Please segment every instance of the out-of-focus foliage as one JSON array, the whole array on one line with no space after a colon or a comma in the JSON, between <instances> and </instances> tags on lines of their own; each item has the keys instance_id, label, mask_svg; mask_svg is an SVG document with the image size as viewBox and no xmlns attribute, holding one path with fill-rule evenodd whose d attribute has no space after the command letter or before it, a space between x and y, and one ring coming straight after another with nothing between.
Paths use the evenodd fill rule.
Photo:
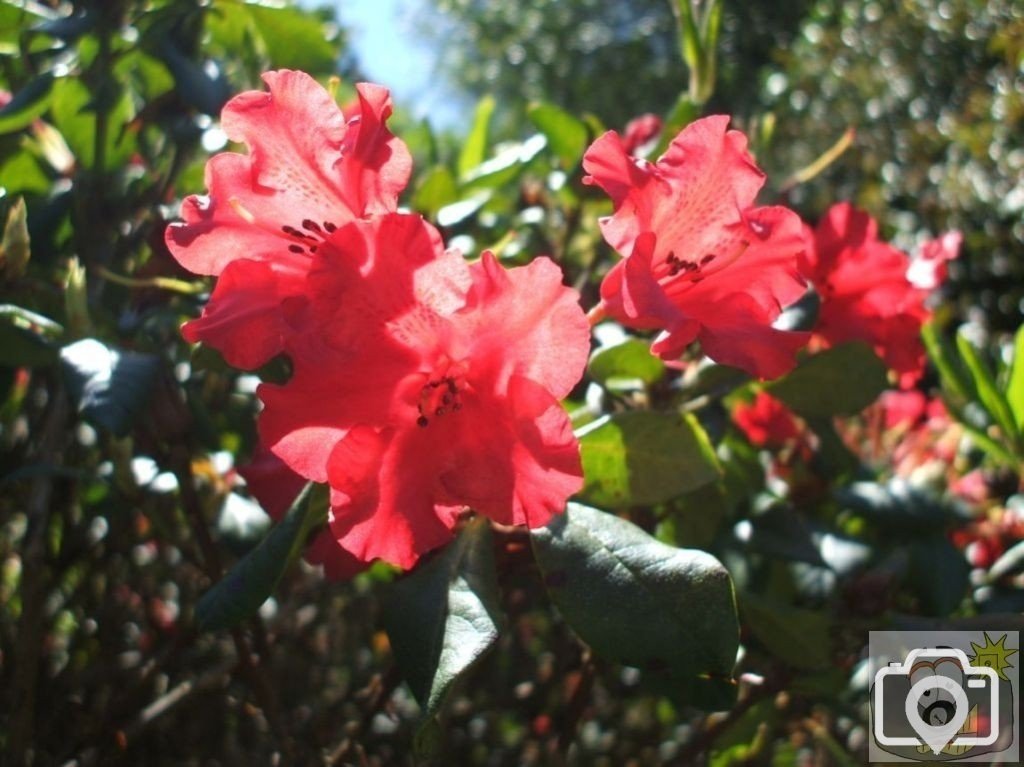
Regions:
<instances>
[{"instance_id":1,"label":"out-of-focus foliage","mask_svg":"<svg viewBox=\"0 0 1024 767\"><path fill-rule=\"evenodd\" d=\"M784 173L807 164L851 125L858 131L854 147L830 171L792 194L790 199L816 215L836 198L857 200L900 236L899 243L909 248L926 233L958 228L965 233L964 257L952 267L953 292L961 297L960 312L1007 331L1021 322L1024 296L1024 195L1024 7L1013 0L849 0L843 3L819 2L812 7L793 46L775 52L776 64L762 69L763 103L775 112L777 125L772 150L764 156L770 167Z\"/></svg>"},{"instance_id":2,"label":"out-of-focus foliage","mask_svg":"<svg viewBox=\"0 0 1024 767\"><path fill-rule=\"evenodd\" d=\"M204 190L203 163L226 143L216 121L221 104L272 66L302 66L325 83L335 72L345 39L325 15L242 0L46 3L0 1L0 113L0 750L16 764L407 763L419 752L453 764L540 764L565 758L583 763L862 764L867 722L862 653L868 629L966 624L978 616L1019 629L1024 502L1020 479L1024 422L1024 343L964 330L958 346L930 330L929 345L947 404L921 391L910 419L896 423L886 398L862 410L886 385L882 364L866 346L843 346L813 357L774 385L695 359L664 362L649 355L649 336L602 324L586 378L565 404L584 447L587 504L536 533L470 522L456 541L404 577L380 565L346 583L329 584L309 565L287 566L323 510L306 497L274 531L235 470L255 451L256 383L289 374L280 359L252 375L230 369L212 350L184 343L179 324L200 311L210 283L186 274L168 257L161 234L183 196ZM806 4L725 3L713 95L704 110L738 114L775 186L856 125L858 142L836 163L788 194L811 215L841 197L856 197L904 238L959 225L971 256L961 296L982 320L1009 300L1020 241L1021 12L1012 2L851 3L815 5L792 46L788 45ZM581 156L589 139L645 110L668 111L688 85L668 2L453 2L440 7L471 32L445 40L469 87L485 93L459 141L400 119L394 122L418 160L407 204L437 223L448 243L472 255L489 246L509 266L550 253L590 307L614 258L598 231L610 202L582 181ZM796 438L759 446L736 425L735 410L768 391L793 408ZM628 605L636 632L608 622L638 588L644 594ZM735 583L741 630L738 656L734 604L725 569ZM687 631L691 612L703 633Z\"/></svg>"},{"instance_id":3,"label":"out-of-focus foliage","mask_svg":"<svg viewBox=\"0 0 1024 767\"><path fill-rule=\"evenodd\" d=\"M688 74L680 56L671 0L534 0L513 3L502 0L429 0L416 8L417 29L436 29L442 71L472 95L494 94L503 108L501 125L507 130L529 100L548 100L578 115L591 111L612 127L620 128L628 119L643 112L666 112L686 88ZM758 85L749 68L750 63L765 61L773 49L789 44L808 0L789 3L724 4L719 41L718 103L731 110L755 96Z\"/></svg>"}]
</instances>

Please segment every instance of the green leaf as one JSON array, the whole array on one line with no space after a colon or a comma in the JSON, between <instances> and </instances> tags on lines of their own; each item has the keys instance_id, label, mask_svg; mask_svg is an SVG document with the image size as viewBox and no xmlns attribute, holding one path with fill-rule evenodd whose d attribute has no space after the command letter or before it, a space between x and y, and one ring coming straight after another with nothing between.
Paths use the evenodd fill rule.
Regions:
<instances>
[{"instance_id":1,"label":"green leaf","mask_svg":"<svg viewBox=\"0 0 1024 767\"><path fill-rule=\"evenodd\" d=\"M604 386L611 389L635 387L635 382L639 381L643 385L650 385L661 379L665 368L664 363L657 357L651 354L649 344L634 337L614 346L598 348L589 360L589 371L592 378Z\"/></svg>"},{"instance_id":2,"label":"green leaf","mask_svg":"<svg viewBox=\"0 0 1024 767\"><path fill-rule=\"evenodd\" d=\"M428 718L438 713L450 688L494 643L498 636L498 587L489 522L477 517L468 524L456 541L391 586L383 605L383 620L395 657L412 692Z\"/></svg>"},{"instance_id":3,"label":"green leaf","mask_svg":"<svg viewBox=\"0 0 1024 767\"><path fill-rule=\"evenodd\" d=\"M940 333L934 322L927 322L922 327L922 337L929 357L938 370L943 388L963 404L973 399L971 382L960 368L957 358L948 342Z\"/></svg>"},{"instance_id":4,"label":"green leaf","mask_svg":"<svg viewBox=\"0 0 1024 767\"><path fill-rule=\"evenodd\" d=\"M740 610L746 627L774 656L796 668L806 670L816 670L828 668L833 664L830 638L831 619L822 612L807 610L771 601L750 593L742 593L739 600Z\"/></svg>"},{"instance_id":5,"label":"green leaf","mask_svg":"<svg viewBox=\"0 0 1024 767\"><path fill-rule=\"evenodd\" d=\"M23 129L45 112L49 105L51 100L55 78L52 73L47 72L36 77L20 90L13 97L0 111L0 134L8 133Z\"/></svg>"},{"instance_id":6,"label":"green leaf","mask_svg":"<svg viewBox=\"0 0 1024 767\"><path fill-rule=\"evenodd\" d=\"M197 604L195 612L197 623L202 631L215 631L232 628L255 613L271 594L287 568L299 555L310 533L326 520L328 503L326 486L309 483L300 493L284 517L253 550L235 564L228 574L203 595Z\"/></svg>"},{"instance_id":7,"label":"green leaf","mask_svg":"<svg viewBox=\"0 0 1024 767\"><path fill-rule=\"evenodd\" d=\"M1024 431L1024 325L1017 332L1015 337L1013 361L1007 386L1006 397L1015 419L1018 430Z\"/></svg>"},{"instance_id":8,"label":"green leaf","mask_svg":"<svg viewBox=\"0 0 1024 767\"><path fill-rule=\"evenodd\" d=\"M22 194L39 195L47 193L51 187L51 180L33 149L22 149L0 160L0 189L5 190L8 195Z\"/></svg>"},{"instance_id":9,"label":"green leaf","mask_svg":"<svg viewBox=\"0 0 1024 767\"><path fill-rule=\"evenodd\" d=\"M439 210L458 200L458 193L456 180L449 168L443 165L436 165L428 170L419 181L412 199L412 208L433 219Z\"/></svg>"},{"instance_id":10,"label":"green leaf","mask_svg":"<svg viewBox=\"0 0 1024 767\"><path fill-rule=\"evenodd\" d=\"M971 342L965 332L957 332L956 344L961 357L971 376L978 398L991 418L1010 440L1017 440L1019 436L1016 420L1007 400L999 389L992 374L980 353Z\"/></svg>"},{"instance_id":11,"label":"green leaf","mask_svg":"<svg viewBox=\"0 0 1024 767\"><path fill-rule=\"evenodd\" d=\"M58 359L58 350L50 344L35 331L7 321L0 321L0 365L11 367L37 367L52 364Z\"/></svg>"},{"instance_id":12,"label":"green leaf","mask_svg":"<svg viewBox=\"0 0 1024 767\"><path fill-rule=\"evenodd\" d=\"M934 531L931 535L920 537L909 544L910 566L908 576L909 582L919 598L924 612L937 617L947 617L959 608L970 588L970 566L963 554L941 531Z\"/></svg>"},{"instance_id":13,"label":"green leaf","mask_svg":"<svg viewBox=\"0 0 1024 767\"><path fill-rule=\"evenodd\" d=\"M600 419L584 427L579 434L585 480L581 498L600 506L645 505L659 503L713 481L719 477L720 469L712 447L704 430L693 416L645 411L620 413Z\"/></svg>"},{"instance_id":14,"label":"green leaf","mask_svg":"<svg viewBox=\"0 0 1024 767\"><path fill-rule=\"evenodd\" d=\"M296 69L315 74L325 74L336 71L341 42L337 32L308 11L292 7L273 7L266 4L247 3L246 7L264 43L269 63L275 68Z\"/></svg>"},{"instance_id":15,"label":"green leaf","mask_svg":"<svg viewBox=\"0 0 1024 767\"><path fill-rule=\"evenodd\" d=\"M484 161L486 155L490 121L495 107L495 99L490 96L486 96L478 102L475 113L473 123L458 159L457 169L460 178L465 178Z\"/></svg>"},{"instance_id":16,"label":"green leaf","mask_svg":"<svg viewBox=\"0 0 1024 767\"><path fill-rule=\"evenodd\" d=\"M808 418L855 414L871 403L887 386L886 367L867 344L856 342L841 345L809 357L787 376L766 385L766 390L801 415Z\"/></svg>"},{"instance_id":17,"label":"green leaf","mask_svg":"<svg viewBox=\"0 0 1024 767\"><path fill-rule=\"evenodd\" d=\"M59 131L79 163L88 168L92 168L94 163L97 101L87 87L78 79L69 77L58 80L54 86L50 112L54 125ZM108 111L108 125L105 150L105 169L120 169L135 149L134 133L126 128L134 115L134 107L127 89L119 88L116 82L106 82L103 97L109 100Z\"/></svg>"},{"instance_id":18,"label":"green leaf","mask_svg":"<svg viewBox=\"0 0 1024 767\"><path fill-rule=\"evenodd\" d=\"M661 543L630 522L586 506L570 503L565 514L557 516L548 526L531 531L533 548L550 596L574 631L598 654L612 660L669 675L673 683L692 693L707 685L728 686L738 647L738 624L731 578L719 561L704 551L680 549Z\"/></svg>"},{"instance_id":19,"label":"green leaf","mask_svg":"<svg viewBox=\"0 0 1024 767\"><path fill-rule=\"evenodd\" d=\"M222 70L217 69L208 71L201 62L183 54L169 39L164 38L160 42L157 50L161 61L172 75L177 92L185 103L208 115L217 116L232 94L231 86Z\"/></svg>"},{"instance_id":20,"label":"green leaf","mask_svg":"<svg viewBox=\"0 0 1024 767\"><path fill-rule=\"evenodd\" d=\"M71 396L79 412L87 419L119 436L125 436L146 406L161 364L159 356L114 349L95 339L87 338L64 347L60 351L60 358Z\"/></svg>"},{"instance_id":21,"label":"green leaf","mask_svg":"<svg viewBox=\"0 0 1024 767\"><path fill-rule=\"evenodd\" d=\"M529 106L527 112L528 118L547 139L549 147L559 159L565 169L572 169L578 164L588 144L588 128L582 121L555 105L546 103L534 103Z\"/></svg>"}]
</instances>

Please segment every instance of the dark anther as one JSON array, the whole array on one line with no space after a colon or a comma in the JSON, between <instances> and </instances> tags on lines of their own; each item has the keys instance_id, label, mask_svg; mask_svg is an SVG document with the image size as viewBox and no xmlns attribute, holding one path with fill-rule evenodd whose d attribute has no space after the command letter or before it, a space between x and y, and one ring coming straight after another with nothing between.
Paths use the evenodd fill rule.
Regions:
<instances>
[{"instance_id":1,"label":"dark anther","mask_svg":"<svg viewBox=\"0 0 1024 767\"><path fill-rule=\"evenodd\" d=\"M301 254L305 251L300 245L292 244L288 246L289 251L297 254Z\"/></svg>"},{"instance_id":2,"label":"dark anther","mask_svg":"<svg viewBox=\"0 0 1024 767\"><path fill-rule=\"evenodd\" d=\"M442 402L445 406L451 404L452 399L452 395L447 393L442 396Z\"/></svg>"},{"instance_id":3,"label":"dark anther","mask_svg":"<svg viewBox=\"0 0 1024 767\"><path fill-rule=\"evenodd\" d=\"M441 385L442 381L430 381L428 385L429 385L430 388L436 388Z\"/></svg>"},{"instance_id":4,"label":"dark anther","mask_svg":"<svg viewBox=\"0 0 1024 767\"><path fill-rule=\"evenodd\" d=\"M309 246L309 250L312 254L317 252L317 247L316 245L313 245Z\"/></svg>"},{"instance_id":5,"label":"dark anther","mask_svg":"<svg viewBox=\"0 0 1024 767\"><path fill-rule=\"evenodd\" d=\"M429 422L426 417L421 415L416 422L419 427L426 427Z\"/></svg>"},{"instance_id":6,"label":"dark anther","mask_svg":"<svg viewBox=\"0 0 1024 767\"><path fill-rule=\"evenodd\" d=\"M449 377L447 380L447 387L449 391L453 394L457 392L457 387L455 381Z\"/></svg>"},{"instance_id":7,"label":"dark anther","mask_svg":"<svg viewBox=\"0 0 1024 767\"><path fill-rule=\"evenodd\" d=\"M707 254L701 259L700 263L702 266L707 264L711 262L716 258L716 254Z\"/></svg>"},{"instance_id":8,"label":"dark anther","mask_svg":"<svg viewBox=\"0 0 1024 767\"><path fill-rule=\"evenodd\" d=\"M435 411L435 415L437 416L441 416L445 414L446 410L444 407L438 407Z\"/></svg>"},{"instance_id":9,"label":"dark anther","mask_svg":"<svg viewBox=\"0 0 1024 767\"><path fill-rule=\"evenodd\" d=\"M301 234L295 228L289 225L285 225L281 227L281 228L284 233L290 235L294 236Z\"/></svg>"},{"instance_id":10,"label":"dark anther","mask_svg":"<svg viewBox=\"0 0 1024 767\"><path fill-rule=\"evenodd\" d=\"M308 230L316 232L321 232L320 226L315 222L310 219L304 219L302 222L302 227Z\"/></svg>"},{"instance_id":11,"label":"dark anther","mask_svg":"<svg viewBox=\"0 0 1024 767\"><path fill-rule=\"evenodd\" d=\"M328 221L324 221L323 224L324 229L329 233L333 233L338 227L333 223Z\"/></svg>"}]
</instances>

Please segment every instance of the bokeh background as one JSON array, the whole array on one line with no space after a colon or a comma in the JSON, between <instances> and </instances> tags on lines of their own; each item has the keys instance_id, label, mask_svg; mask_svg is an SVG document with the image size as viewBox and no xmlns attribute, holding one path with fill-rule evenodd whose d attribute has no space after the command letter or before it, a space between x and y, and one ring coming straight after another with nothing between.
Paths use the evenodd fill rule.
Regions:
<instances>
[{"instance_id":1,"label":"bokeh background","mask_svg":"<svg viewBox=\"0 0 1024 767\"><path fill-rule=\"evenodd\" d=\"M304 69L323 81L340 74L339 100L362 78L391 87L398 110L391 124L415 154L416 172L405 202L437 223L448 241L470 253L494 246L510 264L551 253L590 306L612 256L595 226L609 203L580 182L579 154L599 132L651 112L677 127L700 112L732 114L769 177L763 201L784 200L812 222L835 200L853 200L879 220L884 236L908 251L942 231L960 229L965 243L935 306L942 333L964 324L1000 386L1009 378L1010 339L1024 312L1024 6L1017 0L724 1L713 88L701 107L686 98L689 79L670 0L361 0L330 5L208 0L0 0L0 223L6 223L0 284L0 761L13 764L65 765L410 764L432 753L440 764L861 765L866 746L865 687L856 673L869 627L920 627L1024 611L1024 496L1019 495L1022 443L989 454L963 442L964 429L1006 437L972 388L962 409L970 421L924 420L911 437L885 426L882 411L818 424L828 448L779 487L774 464L733 427L723 393L749 399L748 383L719 368L686 383L642 353L643 386L617 390L591 371L602 413L704 402L699 419L728 465L720 481L652 503L607 505L669 544L710 549L725 561L741 592L744 689L734 708L709 716L658 683L658 673L593 658L549 603L524 534L505 532L496 543L505 626L500 641L449 700L440 757L396 668L380 618L380 597L397 574L379 566L347 583L329 584L308 565L293 566L257 618L234 632L200 632L193 617L200 596L265 534L271 520L257 502L256 375L232 370L212 350L183 343L179 324L200 311L211 286L177 267L162 242L182 196L204 191L203 167L210 154L228 146L216 117L231 94L260 86L259 73L274 66ZM810 179L788 183L853 128L853 144ZM972 501L954 501L951 487L977 468ZM258 372L264 380L282 380L288 369L279 361ZM592 419L582 385L569 405ZM921 387L934 396L940 377L932 370ZM98 379L101 397L83 394Z\"/></svg>"}]
</instances>

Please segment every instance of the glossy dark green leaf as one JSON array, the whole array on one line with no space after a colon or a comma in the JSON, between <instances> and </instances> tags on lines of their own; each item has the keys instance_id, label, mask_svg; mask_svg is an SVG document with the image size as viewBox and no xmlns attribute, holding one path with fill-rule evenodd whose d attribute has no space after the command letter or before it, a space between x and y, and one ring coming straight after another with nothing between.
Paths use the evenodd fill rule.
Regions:
<instances>
[{"instance_id":1,"label":"glossy dark green leaf","mask_svg":"<svg viewBox=\"0 0 1024 767\"><path fill-rule=\"evenodd\" d=\"M185 103L208 115L218 116L222 108L232 94L232 89L222 69L209 62L205 65L181 53L173 43L165 39L160 42L158 50L160 59L174 78L175 87L178 94Z\"/></svg>"},{"instance_id":2,"label":"glossy dark green leaf","mask_svg":"<svg viewBox=\"0 0 1024 767\"><path fill-rule=\"evenodd\" d=\"M595 351L590 360L588 366L591 377L599 383L610 388L628 388L635 387L638 381L642 386L653 384L663 376L665 367L663 361L651 354L648 342L633 338L614 346L602 347Z\"/></svg>"},{"instance_id":3,"label":"glossy dark green leaf","mask_svg":"<svg viewBox=\"0 0 1024 767\"><path fill-rule=\"evenodd\" d=\"M718 463L706 433L695 418L671 412L631 411L606 417L587 425L579 434L582 453L585 482L581 497L591 503L605 507L659 503L715 480L721 475Z\"/></svg>"},{"instance_id":4,"label":"glossy dark green leaf","mask_svg":"<svg viewBox=\"0 0 1024 767\"><path fill-rule=\"evenodd\" d=\"M145 409L162 362L157 355L118 350L90 337L64 347L60 351L60 358L72 400L83 417L119 436L127 434L135 420Z\"/></svg>"},{"instance_id":5,"label":"glossy dark green leaf","mask_svg":"<svg viewBox=\"0 0 1024 767\"><path fill-rule=\"evenodd\" d=\"M706 552L674 548L658 541L628 521L588 507L570 503L566 513L558 516L546 527L532 531L533 548L549 593L568 624L599 656L666 675L683 689L701 687L701 680L728 687L737 652L739 631L731 577L719 561Z\"/></svg>"},{"instance_id":6,"label":"glossy dark green leaf","mask_svg":"<svg viewBox=\"0 0 1024 767\"><path fill-rule=\"evenodd\" d=\"M13 97L0 111L0 134L13 132L25 128L44 113L50 104L55 79L52 73L47 72L40 75L32 80L17 92Z\"/></svg>"},{"instance_id":7,"label":"glossy dark green leaf","mask_svg":"<svg viewBox=\"0 0 1024 767\"><path fill-rule=\"evenodd\" d=\"M845 507L859 513L871 521L885 528L919 532L941 528L950 522L963 521L956 507L942 504L939 499L897 478L883 484L870 481L856 481L835 491L836 498Z\"/></svg>"},{"instance_id":8,"label":"glossy dark green leaf","mask_svg":"<svg viewBox=\"0 0 1024 767\"><path fill-rule=\"evenodd\" d=\"M841 345L809 357L785 377L765 385L768 391L804 417L823 417L855 414L871 403L888 385L885 365L867 344L856 342Z\"/></svg>"},{"instance_id":9,"label":"glossy dark green leaf","mask_svg":"<svg viewBox=\"0 0 1024 767\"><path fill-rule=\"evenodd\" d=\"M740 610L744 620L744 626L775 656L795 668L806 670L828 669L833 663L830 636L832 621L824 612L803 609L780 603L749 593L742 593L739 600Z\"/></svg>"},{"instance_id":10,"label":"glossy dark green leaf","mask_svg":"<svg viewBox=\"0 0 1024 767\"><path fill-rule=\"evenodd\" d=\"M326 486L309 483L300 493L280 523L275 525L256 547L234 565L228 574L203 595L197 604L195 612L197 623L201 630L214 631L231 628L255 613L271 594L287 568L299 555L310 533L326 520L328 503Z\"/></svg>"},{"instance_id":11,"label":"glossy dark green leaf","mask_svg":"<svg viewBox=\"0 0 1024 767\"><path fill-rule=\"evenodd\" d=\"M438 713L451 686L491 647L498 637L498 589L489 522L478 517L469 523L458 538L437 554L391 586L385 599L383 619L395 657L412 692L428 718Z\"/></svg>"},{"instance_id":12,"label":"glossy dark green leaf","mask_svg":"<svg viewBox=\"0 0 1024 767\"><path fill-rule=\"evenodd\" d=\"M477 167L481 165L486 157L490 122L495 106L495 99L487 95L478 102L470 130L464 141L458 160L457 167L459 178L467 178Z\"/></svg>"},{"instance_id":13,"label":"glossy dark green leaf","mask_svg":"<svg viewBox=\"0 0 1024 767\"><path fill-rule=\"evenodd\" d=\"M528 106L527 117L546 138L550 149L559 159L565 169L572 169L579 163L587 146L589 137L587 127L583 122L564 110L552 104L544 103L538 103Z\"/></svg>"}]
</instances>

